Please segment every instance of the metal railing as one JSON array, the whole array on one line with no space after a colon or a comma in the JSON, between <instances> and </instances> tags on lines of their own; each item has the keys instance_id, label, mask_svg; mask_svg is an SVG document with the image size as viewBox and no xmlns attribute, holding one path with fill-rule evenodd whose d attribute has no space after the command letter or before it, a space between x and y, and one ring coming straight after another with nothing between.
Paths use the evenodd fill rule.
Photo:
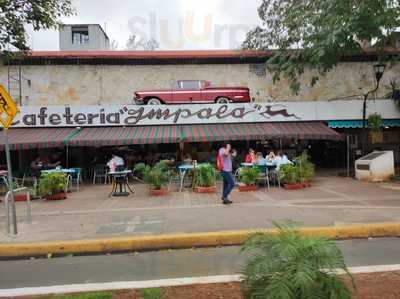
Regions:
<instances>
[{"instance_id":1,"label":"metal railing","mask_svg":"<svg viewBox=\"0 0 400 299\"><path fill-rule=\"evenodd\" d=\"M12 200L11 196L14 196L15 193L19 193L25 191L26 191L26 218L28 223L31 223L31 209L30 190L26 187L21 187L23 188L18 188L13 190L12 192L8 191L5 196L4 203L5 203L6 223L6 230L9 235L11 232L11 226L14 227L12 231L14 235L17 234L17 219L16 215L14 216L11 210L10 200L11 201Z\"/></svg>"}]
</instances>

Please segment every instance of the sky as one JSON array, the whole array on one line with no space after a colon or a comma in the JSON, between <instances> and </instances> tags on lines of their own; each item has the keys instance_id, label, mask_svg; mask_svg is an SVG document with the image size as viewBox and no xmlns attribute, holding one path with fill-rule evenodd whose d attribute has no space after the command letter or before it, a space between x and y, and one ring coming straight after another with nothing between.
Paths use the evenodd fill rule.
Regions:
<instances>
[{"instance_id":1,"label":"sky","mask_svg":"<svg viewBox=\"0 0 400 299\"><path fill-rule=\"evenodd\" d=\"M66 24L73 24L96 23L101 25L111 40L115 41L118 50L124 50L129 36L135 34L146 39L153 38L159 42L161 50L176 49L180 50L189 49L234 49L240 47L246 33L260 23L257 13L257 8L262 0L73 0L73 4L76 9L76 15L66 18L62 18L62 22ZM57 30L43 30L35 32L28 26L27 31L30 45L33 50L59 50L59 39Z\"/></svg>"}]
</instances>

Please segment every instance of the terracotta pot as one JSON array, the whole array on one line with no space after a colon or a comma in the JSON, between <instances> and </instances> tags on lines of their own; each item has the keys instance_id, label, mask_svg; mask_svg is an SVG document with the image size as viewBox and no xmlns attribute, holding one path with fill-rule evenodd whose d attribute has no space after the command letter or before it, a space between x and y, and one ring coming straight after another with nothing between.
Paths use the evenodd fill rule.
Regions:
<instances>
[{"instance_id":1,"label":"terracotta pot","mask_svg":"<svg viewBox=\"0 0 400 299\"><path fill-rule=\"evenodd\" d=\"M63 200L67 198L67 197L66 193L62 192L58 192L60 193L57 193L50 195L45 196L46 200Z\"/></svg>"},{"instance_id":2,"label":"terracotta pot","mask_svg":"<svg viewBox=\"0 0 400 299\"><path fill-rule=\"evenodd\" d=\"M167 195L168 193L168 189L164 187L160 188L162 189L151 189L150 187L149 192L149 194L152 196L160 196Z\"/></svg>"},{"instance_id":3,"label":"terracotta pot","mask_svg":"<svg viewBox=\"0 0 400 299\"><path fill-rule=\"evenodd\" d=\"M240 192L244 192L257 191L257 186L255 185L239 185L239 190Z\"/></svg>"},{"instance_id":4,"label":"terracotta pot","mask_svg":"<svg viewBox=\"0 0 400 299\"><path fill-rule=\"evenodd\" d=\"M26 193L23 193L19 194L14 194L14 200L17 201L26 201L27 199L27 195ZM31 198L32 200L32 195Z\"/></svg>"},{"instance_id":5,"label":"terracotta pot","mask_svg":"<svg viewBox=\"0 0 400 299\"><path fill-rule=\"evenodd\" d=\"M284 189L289 190L298 190L303 188L303 184L299 183L295 184L284 184Z\"/></svg>"},{"instance_id":6,"label":"terracotta pot","mask_svg":"<svg viewBox=\"0 0 400 299\"><path fill-rule=\"evenodd\" d=\"M205 187L201 187L199 186L195 188L195 192L198 193L215 193L217 190L216 186Z\"/></svg>"}]
</instances>

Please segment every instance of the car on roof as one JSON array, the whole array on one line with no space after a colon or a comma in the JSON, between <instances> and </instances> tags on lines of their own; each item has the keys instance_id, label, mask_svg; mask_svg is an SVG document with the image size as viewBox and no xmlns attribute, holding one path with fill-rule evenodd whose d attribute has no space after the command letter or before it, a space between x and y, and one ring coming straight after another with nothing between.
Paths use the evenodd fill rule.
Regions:
<instances>
[{"instance_id":1,"label":"car on roof","mask_svg":"<svg viewBox=\"0 0 400 299\"><path fill-rule=\"evenodd\" d=\"M213 87L209 81L201 80L180 80L173 83L171 89L153 90L142 90L134 92L134 102L137 104L156 105L165 104L177 104L212 103L224 104L231 103L241 103L250 102L250 92L248 87Z\"/></svg>"}]
</instances>

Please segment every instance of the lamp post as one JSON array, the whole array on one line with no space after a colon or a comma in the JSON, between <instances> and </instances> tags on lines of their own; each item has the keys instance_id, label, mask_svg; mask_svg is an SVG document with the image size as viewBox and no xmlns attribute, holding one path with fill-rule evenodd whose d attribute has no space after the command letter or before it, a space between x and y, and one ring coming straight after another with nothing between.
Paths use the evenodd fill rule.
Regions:
<instances>
[{"instance_id":1,"label":"lamp post","mask_svg":"<svg viewBox=\"0 0 400 299\"><path fill-rule=\"evenodd\" d=\"M376 81L376 85L375 88L369 91L362 96L364 96L363 103L363 135L365 136L365 140L367 138L366 133L366 118L367 102L368 98L371 93L375 93L379 88L379 85L384 72L386 67L386 65L382 63L378 63L380 64L375 64L373 67Z\"/></svg>"}]
</instances>

